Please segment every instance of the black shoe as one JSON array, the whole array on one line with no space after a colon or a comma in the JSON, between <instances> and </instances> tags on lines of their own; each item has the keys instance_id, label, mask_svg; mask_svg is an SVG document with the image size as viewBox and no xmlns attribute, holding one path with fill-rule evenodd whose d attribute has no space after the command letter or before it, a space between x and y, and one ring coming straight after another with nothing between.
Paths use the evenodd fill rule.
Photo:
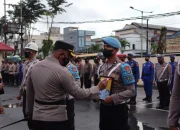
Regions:
<instances>
[{"instance_id":1,"label":"black shoe","mask_svg":"<svg viewBox=\"0 0 180 130\"><path fill-rule=\"evenodd\" d=\"M142 98L143 101L147 101L147 97L146 96L143 100Z\"/></svg>"},{"instance_id":2,"label":"black shoe","mask_svg":"<svg viewBox=\"0 0 180 130\"><path fill-rule=\"evenodd\" d=\"M158 95L157 99L161 99L160 98Z\"/></svg>"},{"instance_id":3,"label":"black shoe","mask_svg":"<svg viewBox=\"0 0 180 130\"><path fill-rule=\"evenodd\" d=\"M130 101L129 104L132 105L136 105L136 101Z\"/></svg>"},{"instance_id":4,"label":"black shoe","mask_svg":"<svg viewBox=\"0 0 180 130\"><path fill-rule=\"evenodd\" d=\"M148 102L152 102L152 98L151 97L147 98L146 102L147 101Z\"/></svg>"},{"instance_id":5,"label":"black shoe","mask_svg":"<svg viewBox=\"0 0 180 130\"><path fill-rule=\"evenodd\" d=\"M157 106L159 107L156 107L156 109L163 109L165 108L161 106Z\"/></svg>"},{"instance_id":6,"label":"black shoe","mask_svg":"<svg viewBox=\"0 0 180 130\"><path fill-rule=\"evenodd\" d=\"M162 108L165 110L169 110L169 109L168 105L167 107Z\"/></svg>"}]
</instances>

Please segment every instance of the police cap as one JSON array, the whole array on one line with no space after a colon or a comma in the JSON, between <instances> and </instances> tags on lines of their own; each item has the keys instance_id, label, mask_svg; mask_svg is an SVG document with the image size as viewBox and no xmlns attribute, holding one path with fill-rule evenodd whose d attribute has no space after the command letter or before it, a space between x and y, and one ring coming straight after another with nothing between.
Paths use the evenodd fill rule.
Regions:
<instances>
[{"instance_id":1,"label":"police cap","mask_svg":"<svg viewBox=\"0 0 180 130\"><path fill-rule=\"evenodd\" d=\"M175 55L171 54L170 57L171 58L175 58Z\"/></svg>"},{"instance_id":2,"label":"police cap","mask_svg":"<svg viewBox=\"0 0 180 130\"><path fill-rule=\"evenodd\" d=\"M74 46L70 44L60 40L58 40L57 42L56 40L53 50L55 50L62 49L68 51L71 55L71 56L75 57L76 56L73 52Z\"/></svg>"},{"instance_id":3,"label":"police cap","mask_svg":"<svg viewBox=\"0 0 180 130\"><path fill-rule=\"evenodd\" d=\"M150 57L150 54L146 54L145 57Z\"/></svg>"},{"instance_id":4,"label":"police cap","mask_svg":"<svg viewBox=\"0 0 180 130\"><path fill-rule=\"evenodd\" d=\"M121 43L119 42L120 41L115 38L111 37L104 37L106 38L102 38L102 42L103 40L104 44L107 44L112 47L117 49L121 48Z\"/></svg>"},{"instance_id":5,"label":"police cap","mask_svg":"<svg viewBox=\"0 0 180 130\"><path fill-rule=\"evenodd\" d=\"M128 56L133 57L133 54L132 53L128 53Z\"/></svg>"}]
</instances>

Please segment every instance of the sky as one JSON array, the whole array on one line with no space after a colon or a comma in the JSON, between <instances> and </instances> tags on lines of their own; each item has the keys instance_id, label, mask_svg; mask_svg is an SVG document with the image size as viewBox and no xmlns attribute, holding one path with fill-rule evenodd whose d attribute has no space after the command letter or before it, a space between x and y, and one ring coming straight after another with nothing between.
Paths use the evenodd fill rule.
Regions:
<instances>
[{"instance_id":1,"label":"sky","mask_svg":"<svg viewBox=\"0 0 180 130\"><path fill-rule=\"evenodd\" d=\"M74 4L69 7L65 8L66 9L66 13L64 13L55 17L55 21L59 22L61 21L65 22L82 21L99 20L116 19L134 17L141 16L141 13L137 11L131 9L130 6L132 6L137 9L145 11L153 11L152 15L153 14L158 14L172 12L180 11L180 4L179 0L67 0L68 3L72 3ZM79 29L84 30L91 30L96 32L96 35L92 38L99 38L104 36L108 36L112 34L113 34L113 30L115 30L122 29L126 24L130 24L133 22L137 22L141 23L141 22L140 18L139 20L129 21L125 21L109 23L105 23L77 24L71 25L65 24L67 25L61 24L55 24L52 26L56 27L60 27L61 29L61 33L63 33L63 28L71 26L75 27L79 27ZM164 18L152 19L149 20L149 24L163 25L173 27L179 27L180 29L180 16L176 15L178 16L173 16ZM37 23L32 26L43 32L47 32L47 24ZM0 4L0 16L4 16L4 6L2 1ZM7 3L15 4L21 0L6 0ZM41 32L35 31L33 31L33 34L38 34ZM39 19L42 21L46 21L46 19ZM149 14L143 14L146 15L151 15ZM145 19L143 22L146 23ZM7 10L9 9L7 5Z\"/></svg>"}]
</instances>

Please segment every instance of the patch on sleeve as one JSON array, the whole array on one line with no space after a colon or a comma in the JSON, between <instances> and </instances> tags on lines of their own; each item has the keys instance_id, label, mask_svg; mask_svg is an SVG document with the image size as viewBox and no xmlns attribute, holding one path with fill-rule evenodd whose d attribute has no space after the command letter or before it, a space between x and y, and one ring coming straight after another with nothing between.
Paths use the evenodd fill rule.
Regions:
<instances>
[{"instance_id":1,"label":"patch on sleeve","mask_svg":"<svg viewBox=\"0 0 180 130\"><path fill-rule=\"evenodd\" d=\"M74 78L75 79L80 79L79 73L77 69L77 67L70 65L68 69L69 69L69 71Z\"/></svg>"},{"instance_id":2,"label":"patch on sleeve","mask_svg":"<svg viewBox=\"0 0 180 130\"><path fill-rule=\"evenodd\" d=\"M135 80L130 66L126 63L125 64L121 64L122 78L123 83L125 86L129 85L136 82L135 81Z\"/></svg>"}]
</instances>

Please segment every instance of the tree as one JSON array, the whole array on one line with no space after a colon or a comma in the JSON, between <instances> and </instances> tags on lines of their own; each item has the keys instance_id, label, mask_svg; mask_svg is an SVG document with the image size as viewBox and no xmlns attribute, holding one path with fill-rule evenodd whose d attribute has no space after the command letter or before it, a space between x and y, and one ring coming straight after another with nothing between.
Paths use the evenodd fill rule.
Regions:
<instances>
[{"instance_id":1,"label":"tree","mask_svg":"<svg viewBox=\"0 0 180 130\"><path fill-rule=\"evenodd\" d=\"M41 50L43 54L44 58L49 55L50 50L53 44L53 41L49 39L50 40L43 40L42 44L43 42L43 45L41 49Z\"/></svg>"},{"instance_id":2,"label":"tree","mask_svg":"<svg viewBox=\"0 0 180 130\"><path fill-rule=\"evenodd\" d=\"M48 4L50 8L51 9L49 9L44 12L44 16L45 14L47 18L47 26L49 24L48 17L52 18L51 19L51 24L48 35L48 39L50 39L51 33L51 29L54 21L55 15L59 14L63 14L61 13L66 12L62 7L59 6L62 5L65 3L68 3L64 0L47 0Z\"/></svg>"},{"instance_id":3,"label":"tree","mask_svg":"<svg viewBox=\"0 0 180 130\"><path fill-rule=\"evenodd\" d=\"M160 37L158 43L157 53L158 52L160 54L166 53L166 42L167 28L166 27L162 27Z\"/></svg>"},{"instance_id":4,"label":"tree","mask_svg":"<svg viewBox=\"0 0 180 130\"><path fill-rule=\"evenodd\" d=\"M92 44L89 49L93 52L100 52L101 51L100 46L99 44Z\"/></svg>"},{"instance_id":5,"label":"tree","mask_svg":"<svg viewBox=\"0 0 180 130\"><path fill-rule=\"evenodd\" d=\"M121 44L122 49L125 50L127 48L125 47L130 47L130 43L126 40L125 39L121 39L117 36L111 36L113 37L117 39L118 39Z\"/></svg>"}]
</instances>

